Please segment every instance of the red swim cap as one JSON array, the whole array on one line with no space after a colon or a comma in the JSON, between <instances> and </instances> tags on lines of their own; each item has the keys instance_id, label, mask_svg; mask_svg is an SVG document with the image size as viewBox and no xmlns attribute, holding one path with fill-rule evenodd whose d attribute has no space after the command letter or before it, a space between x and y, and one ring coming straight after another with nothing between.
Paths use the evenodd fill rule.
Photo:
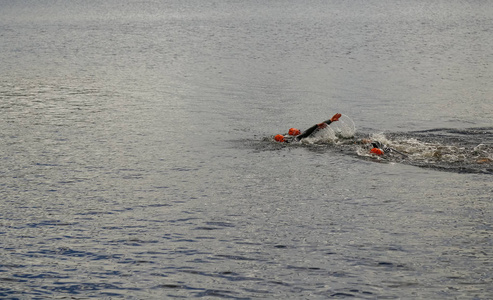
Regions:
<instances>
[{"instance_id":1,"label":"red swim cap","mask_svg":"<svg viewBox=\"0 0 493 300\"><path fill-rule=\"evenodd\" d=\"M294 136L296 136L300 134L301 133L299 129L294 128L290 128L289 131L289 135Z\"/></svg>"},{"instance_id":2,"label":"red swim cap","mask_svg":"<svg viewBox=\"0 0 493 300\"><path fill-rule=\"evenodd\" d=\"M383 155L384 153L385 152L378 148L372 148L370 151L370 153L378 155Z\"/></svg>"},{"instance_id":3,"label":"red swim cap","mask_svg":"<svg viewBox=\"0 0 493 300\"><path fill-rule=\"evenodd\" d=\"M274 139L278 142L285 142L285 139L283 135L279 134L275 136Z\"/></svg>"}]
</instances>

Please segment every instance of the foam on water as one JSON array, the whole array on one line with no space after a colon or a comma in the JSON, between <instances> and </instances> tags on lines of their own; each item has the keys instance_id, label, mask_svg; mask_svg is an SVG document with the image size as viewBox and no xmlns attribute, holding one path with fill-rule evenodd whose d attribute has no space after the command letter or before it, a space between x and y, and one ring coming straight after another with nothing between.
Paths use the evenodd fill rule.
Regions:
<instances>
[{"instance_id":1,"label":"foam on water","mask_svg":"<svg viewBox=\"0 0 493 300\"><path fill-rule=\"evenodd\" d=\"M394 139L389 139L384 134L380 133L371 135L371 139L382 143L390 147L406 154L410 160L423 161L429 163L445 162L452 163L472 163L476 162L483 163L490 162L493 154L491 146L480 144L474 147L468 146L464 144L458 144L450 140L450 145L439 141L434 141L428 142L420 140L414 137L405 137Z\"/></svg>"},{"instance_id":2,"label":"foam on water","mask_svg":"<svg viewBox=\"0 0 493 300\"><path fill-rule=\"evenodd\" d=\"M393 138L392 134L377 133L375 134L370 134L370 139L381 143L392 149L396 150L383 157L375 157L368 152L368 146L364 145L359 145L356 151L358 156L367 157L373 157L381 160L394 161L398 160L408 164L424 167L430 167L462 172L468 172L491 173L493 162L493 147L484 143L474 144L475 136L471 133L468 139L460 140L455 136L440 137L430 134L426 134L421 137L414 136L412 133L406 134L400 134Z\"/></svg>"}]
</instances>

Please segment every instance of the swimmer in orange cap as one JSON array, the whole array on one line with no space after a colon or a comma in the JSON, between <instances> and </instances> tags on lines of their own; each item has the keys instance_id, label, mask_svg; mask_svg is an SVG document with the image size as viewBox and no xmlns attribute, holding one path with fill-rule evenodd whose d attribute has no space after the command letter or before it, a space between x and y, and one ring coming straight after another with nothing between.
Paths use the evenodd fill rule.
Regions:
<instances>
[{"instance_id":1,"label":"swimmer in orange cap","mask_svg":"<svg viewBox=\"0 0 493 300\"><path fill-rule=\"evenodd\" d=\"M375 142L371 142L373 148L370 151L370 153L375 155L380 156L387 154L391 152L394 152L406 158L409 157L405 154L400 152L395 149L388 147L385 145L377 141Z\"/></svg>"},{"instance_id":2,"label":"swimmer in orange cap","mask_svg":"<svg viewBox=\"0 0 493 300\"><path fill-rule=\"evenodd\" d=\"M370 151L370 153L376 155L381 156L391 151L392 150L379 142L373 142L371 143L373 147Z\"/></svg>"},{"instance_id":3,"label":"swimmer in orange cap","mask_svg":"<svg viewBox=\"0 0 493 300\"><path fill-rule=\"evenodd\" d=\"M288 134L291 136L296 136L301 134L300 130L295 128L290 128Z\"/></svg>"},{"instance_id":4,"label":"swimmer in orange cap","mask_svg":"<svg viewBox=\"0 0 493 300\"><path fill-rule=\"evenodd\" d=\"M279 134L274 137L275 141L280 142L284 142L286 141L284 136L280 134Z\"/></svg>"},{"instance_id":5,"label":"swimmer in orange cap","mask_svg":"<svg viewBox=\"0 0 493 300\"><path fill-rule=\"evenodd\" d=\"M294 136L294 139L287 139L282 135L280 134L276 135L274 139L279 142L289 142L292 140L299 141L303 139L308 137L318 129L322 129L326 127L333 122L340 120L338 119L342 116L339 112L330 119L318 124L314 125L306 130L302 133L298 129L294 128L291 128L288 133L290 136Z\"/></svg>"},{"instance_id":6,"label":"swimmer in orange cap","mask_svg":"<svg viewBox=\"0 0 493 300\"><path fill-rule=\"evenodd\" d=\"M370 153L380 156L385 154L385 153L382 149L378 148L372 148L370 151Z\"/></svg>"}]
</instances>

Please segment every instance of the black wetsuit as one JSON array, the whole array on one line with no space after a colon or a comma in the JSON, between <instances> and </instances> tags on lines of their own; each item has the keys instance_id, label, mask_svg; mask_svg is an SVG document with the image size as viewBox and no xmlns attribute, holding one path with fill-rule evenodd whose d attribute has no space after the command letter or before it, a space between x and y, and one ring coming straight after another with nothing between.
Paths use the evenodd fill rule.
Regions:
<instances>
[{"instance_id":1,"label":"black wetsuit","mask_svg":"<svg viewBox=\"0 0 493 300\"><path fill-rule=\"evenodd\" d=\"M309 128L299 135L295 137L296 142L297 141L300 141L301 139L309 137L309 136L319 128L319 125L317 124ZM326 123L328 125L330 125L332 123L331 119L325 121L322 123Z\"/></svg>"}]
</instances>

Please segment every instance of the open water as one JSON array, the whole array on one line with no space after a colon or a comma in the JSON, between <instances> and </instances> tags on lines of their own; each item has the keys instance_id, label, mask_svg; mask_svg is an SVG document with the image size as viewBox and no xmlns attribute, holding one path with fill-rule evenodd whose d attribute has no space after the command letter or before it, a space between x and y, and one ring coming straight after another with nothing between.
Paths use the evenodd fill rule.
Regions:
<instances>
[{"instance_id":1,"label":"open water","mask_svg":"<svg viewBox=\"0 0 493 300\"><path fill-rule=\"evenodd\" d=\"M0 299L161 299L165 298L298 299L356 298L361 299L489 299L493 293L493 7L489 1L476 0L232 1L164 0L54 1L0 1ZM278 144L271 137L292 127L304 129L329 117L339 111L355 123L355 130L345 138L328 131L302 144ZM383 157L370 156L365 146L354 142L366 138L376 139L399 151Z\"/></svg>"}]
</instances>

